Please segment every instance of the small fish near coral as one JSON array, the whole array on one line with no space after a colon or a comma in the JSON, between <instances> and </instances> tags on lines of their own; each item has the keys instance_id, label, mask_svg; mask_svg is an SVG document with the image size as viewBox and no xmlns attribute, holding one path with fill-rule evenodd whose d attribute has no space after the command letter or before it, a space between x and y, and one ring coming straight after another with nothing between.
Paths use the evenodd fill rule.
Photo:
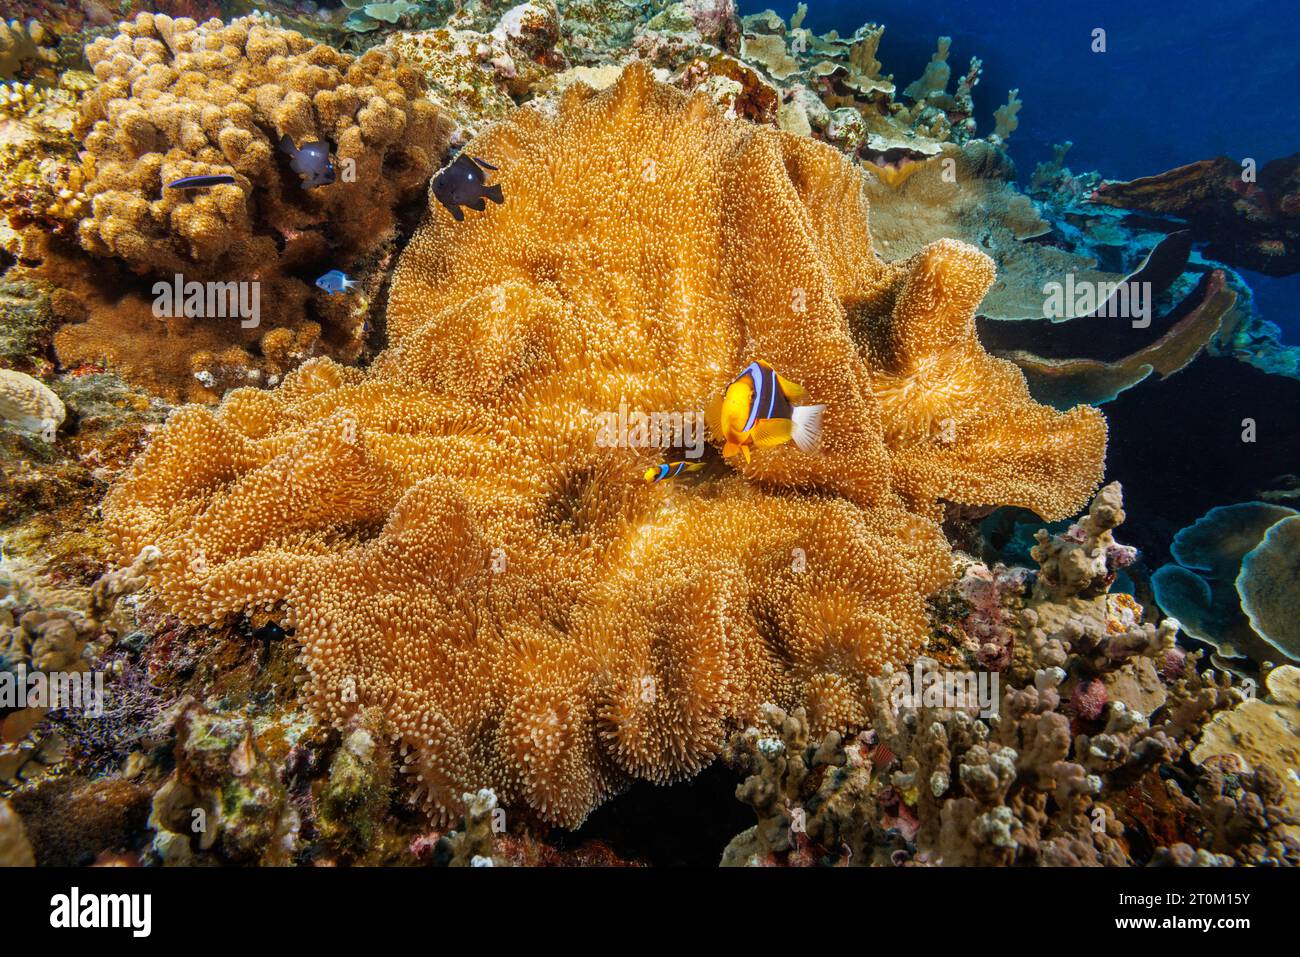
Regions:
<instances>
[{"instance_id":1,"label":"small fish near coral","mask_svg":"<svg viewBox=\"0 0 1300 957\"><path fill-rule=\"evenodd\" d=\"M682 475L701 471L705 467L703 462L689 462L683 461L665 463L646 469L644 475L645 481L654 484L671 478L675 478Z\"/></svg>"},{"instance_id":2,"label":"small fish near coral","mask_svg":"<svg viewBox=\"0 0 1300 957\"><path fill-rule=\"evenodd\" d=\"M207 174L184 177L166 184L163 189L188 190L204 189L220 185L232 185L237 183L236 177L229 174Z\"/></svg>"},{"instance_id":3,"label":"small fish near coral","mask_svg":"<svg viewBox=\"0 0 1300 957\"><path fill-rule=\"evenodd\" d=\"M356 286L356 282L348 278L345 273L337 269L332 269L321 276L314 282L317 287L330 295L348 292Z\"/></svg>"},{"instance_id":4,"label":"small fish near coral","mask_svg":"<svg viewBox=\"0 0 1300 957\"><path fill-rule=\"evenodd\" d=\"M812 453L818 450L825 406L819 404L793 405L808 396L803 387L782 377L769 365L761 361L753 361L732 381L722 395L716 396L705 410L706 422L713 433L724 441L723 456L729 458L740 452L750 462L752 448L776 447L792 440L801 452Z\"/></svg>"},{"instance_id":5,"label":"small fish near coral","mask_svg":"<svg viewBox=\"0 0 1300 957\"><path fill-rule=\"evenodd\" d=\"M328 143L317 141L306 143L301 147L296 147L290 135L286 134L280 140L279 149L290 158L290 168L302 177L303 188L315 188L332 184L335 180L335 170L332 162Z\"/></svg>"},{"instance_id":6,"label":"small fish near coral","mask_svg":"<svg viewBox=\"0 0 1300 957\"><path fill-rule=\"evenodd\" d=\"M501 185L486 186L484 170L494 170L498 168L479 158L462 154L439 173L434 180L433 195L451 214L457 222L463 221L464 217L461 207L482 211L486 209L485 198L500 205L504 202Z\"/></svg>"}]
</instances>

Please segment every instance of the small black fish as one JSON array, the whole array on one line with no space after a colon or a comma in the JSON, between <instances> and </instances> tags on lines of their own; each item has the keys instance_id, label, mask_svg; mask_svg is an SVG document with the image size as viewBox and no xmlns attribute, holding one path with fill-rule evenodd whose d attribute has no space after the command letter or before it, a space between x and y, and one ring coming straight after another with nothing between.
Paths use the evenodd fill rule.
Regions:
<instances>
[{"instance_id":1,"label":"small black fish","mask_svg":"<svg viewBox=\"0 0 1300 957\"><path fill-rule=\"evenodd\" d=\"M486 207L485 198L499 204L504 203L500 184L486 187L483 169L496 171L496 167L479 158L462 154L440 172L434 182L433 195L452 215L458 222L464 219L462 206L482 212Z\"/></svg>"},{"instance_id":2,"label":"small black fish","mask_svg":"<svg viewBox=\"0 0 1300 957\"><path fill-rule=\"evenodd\" d=\"M208 174L206 175L197 175L181 178L165 185L165 189L200 189L220 185L233 184L237 182L234 176L227 174Z\"/></svg>"},{"instance_id":3,"label":"small black fish","mask_svg":"<svg viewBox=\"0 0 1300 957\"><path fill-rule=\"evenodd\" d=\"M255 639L266 642L278 641L283 639L288 636L291 632L287 631L274 621L268 621L267 623L251 632L251 636Z\"/></svg>"},{"instance_id":4,"label":"small black fish","mask_svg":"<svg viewBox=\"0 0 1300 957\"><path fill-rule=\"evenodd\" d=\"M328 143L318 141L306 143L300 148L296 148L289 134L284 134L278 148L290 157L290 168L302 177L304 188L313 188L332 184L335 180L335 170L332 162Z\"/></svg>"}]
</instances>

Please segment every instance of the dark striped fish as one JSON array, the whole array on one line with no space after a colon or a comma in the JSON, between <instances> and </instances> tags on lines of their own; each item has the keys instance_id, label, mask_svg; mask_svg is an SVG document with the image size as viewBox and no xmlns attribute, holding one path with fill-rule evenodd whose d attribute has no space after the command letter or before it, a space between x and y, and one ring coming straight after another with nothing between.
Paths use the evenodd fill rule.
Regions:
<instances>
[{"instance_id":1,"label":"dark striped fish","mask_svg":"<svg viewBox=\"0 0 1300 957\"><path fill-rule=\"evenodd\" d=\"M647 482L655 483L687 473L701 471L704 467L704 463L697 462L676 461L649 468L644 472L644 477Z\"/></svg>"},{"instance_id":2,"label":"dark striped fish","mask_svg":"<svg viewBox=\"0 0 1300 957\"><path fill-rule=\"evenodd\" d=\"M196 175L182 178L165 185L164 189L198 189L221 185L233 184L237 182L234 176L227 174L206 174L204 175Z\"/></svg>"}]
</instances>

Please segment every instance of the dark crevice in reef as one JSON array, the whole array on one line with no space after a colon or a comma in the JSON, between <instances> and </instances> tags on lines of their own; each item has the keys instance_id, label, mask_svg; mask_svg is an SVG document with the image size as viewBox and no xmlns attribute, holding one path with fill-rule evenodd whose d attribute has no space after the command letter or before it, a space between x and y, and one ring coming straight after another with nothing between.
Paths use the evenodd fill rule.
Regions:
<instances>
[{"instance_id":1,"label":"dark crevice in reef","mask_svg":"<svg viewBox=\"0 0 1300 957\"><path fill-rule=\"evenodd\" d=\"M569 839L576 845L587 839L607 843L621 858L654 866L717 867L724 848L736 834L755 824L753 810L736 799L735 790L741 778L718 761L692 779L666 787L639 780L625 793L599 807Z\"/></svg>"}]
</instances>

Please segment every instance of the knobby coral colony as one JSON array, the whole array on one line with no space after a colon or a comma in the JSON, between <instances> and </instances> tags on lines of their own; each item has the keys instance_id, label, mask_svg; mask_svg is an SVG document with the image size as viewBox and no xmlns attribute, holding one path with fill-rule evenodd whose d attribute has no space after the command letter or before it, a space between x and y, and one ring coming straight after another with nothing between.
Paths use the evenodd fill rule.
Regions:
<instances>
[{"instance_id":1,"label":"knobby coral colony","mask_svg":"<svg viewBox=\"0 0 1300 957\"><path fill-rule=\"evenodd\" d=\"M829 145L722 117L704 94L685 96L634 63L609 90L570 87L553 114L525 108L469 143L466 152L490 164L507 200L457 222L436 203L401 257L388 304L389 346L366 372L313 358L272 391L234 390L218 409L181 407L104 501L103 515L121 561L152 544L163 552L152 579L163 604L190 623L215 623L242 612L275 619L300 641L309 699L323 718L342 726L368 705L390 714L408 772L435 818L462 812L462 795L490 786L505 806L529 806L546 821L570 827L637 778L663 783L693 775L722 751L729 731L757 720L765 703L805 710L816 735L867 724L868 681L886 665L910 662L928 637L925 598L953 578L953 556L939 526L945 504L1026 506L1051 521L1077 512L1101 481L1107 426L1092 407L1060 412L1033 402L1018 369L980 349L972 314L995 277L992 262L974 247L947 239L888 265L873 253L861 172ZM712 466L696 484L642 482L659 450L598 445L596 419L608 409L698 410L754 357L765 360L827 407L821 455L806 455L790 444Z\"/></svg>"},{"instance_id":2,"label":"knobby coral colony","mask_svg":"<svg viewBox=\"0 0 1300 957\"><path fill-rule=\"evenodd\" d=\"M25 259L42 260L45 275L75 293L81 320L60 329L54 346L65 367L106 361L129 377L165 394L215 400L228 384L280 376L313 348L349 362L361 353L363 318L332 302L307 303L312 291L300 276L324 262L348 265L373 253L393 232L397 208L418 198L447 146L452 124L424 95L421 79L382 50L354 57L258 18L205 22L145 13L85 47L98 84L82 98L73 131L84 138L85 202L75 209L75 237L94 261L39 238L20 249ZM127 280L114 290L115 260L152 283L238 281L258 284L267 314L237 328L198 321L178 305L164 310L165 346L140 330L158 328L159 310ZM341 174L328 180L300 176L299 148L312 143L332 152ZM203 189L174 188L187 183L207 184Z\"/></svg>"}]
</instances>

